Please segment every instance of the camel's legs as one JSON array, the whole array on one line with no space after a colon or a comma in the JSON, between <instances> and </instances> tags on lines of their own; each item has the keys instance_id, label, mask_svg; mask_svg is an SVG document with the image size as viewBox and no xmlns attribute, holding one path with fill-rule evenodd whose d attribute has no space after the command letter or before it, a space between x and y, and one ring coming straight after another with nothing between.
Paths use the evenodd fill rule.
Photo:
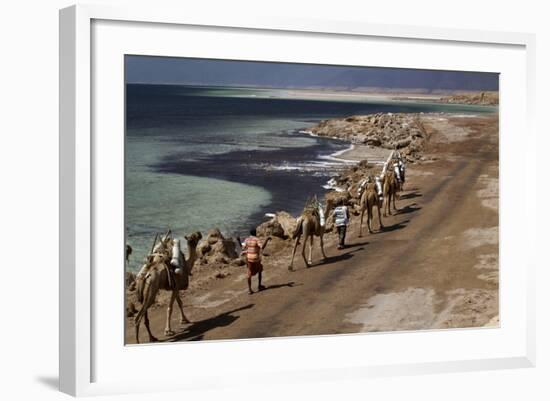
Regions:
<instances>
[{"instance_id":1,"label":"camel's legs","mask_svg":"<svg viewBox=\"0 0 550 401\"><path fill-rule=\"evenodd\" d=\"M189 322L188 318L184 315L183 306L182 300L181 300L179 292L180 291L176 292L176 301L180 310L181 314L181 317L180 324L184 324L189 323Z\"/></svg>"},{"instance_id":2,"label":"camel's legs","mask_svg":"<svg viewBox=\"0 0 550 401\"><path fill-rule=\"evenodd\" d=\"M324 250L324 245L323 234L321 234L320 237L320 243L322 255L324 259L327 259L327 257Z\"/></svg>"},{"instance_id":3,"label":"camel's legs","mask_svg":"<svg viewBox=\"0 0 550 401\"><path fill-rule=\"evenodd\" d=\"M311 235L310 240L309 254L309 258L308 260L309 264L312 264L312 253L314 242L314 235Z\"/></svg>"},{"instance_id":4,"label":"camel's legs","mask_svg":"<svg viewBox=\"0 0 550 401\"><path fill-rule=\"evenodd\" d=\"M171 318L173 307L174 302L176 297L175 292L176 291L172 291L168 307L167 306L166 317L166 323L165 327L164 334L168 336L173 335L174 333L171 329Z\"/></svg>"},{"instance_id":5,"label":"camel's legs","mask_svg":"<svg viewBox=\"0 0 550 401\"><path fill-rule=\"evenodd\" d=\"M151 288L149 284L145 284L146 288L143 290L145 294L143 301L142 306L136 315L134 319L135 330L136 338L136 343L140 344L139 343L139 333L141 321L145 316L146 325L150 338L152 342L158 340L152 335L148 326L148 319L147 310L154 302L155 297L151 292Z\"/></svg>"},{"instance_id":6,"label":"camel's legs","mask_svg":"<svg viewBox=\"0 0 550 401\"><path fill-rule=\"evenodd\" d=\"M378 202L377 205L376 204L379 220L379 230L382 230L380 229L384 228L384 226L382 222L380 208L380 206Z\"/></svg>"},{"instance_id":7,"label":"camel's legs","mask_svg":"<svg viewBox=\"0 0 550 401\"><path fill-rule=\"evenodd\" d=\"M367 204L368 212L367 222L369 233L372 233L371 225L371 221L373 218L372 210L373 206L369 204L368 206Z\"/></svg>"},{"instance_id":8,"label":"camel's legs","mask_svg":"<svg viewBox=\"0 0 550 401\"><path fill-rule=\"evenodd\" d=\"M397 195L398 197L397 191L392 198L393 207L395 211L399 210L396 208L395 201Z\"/></svg>"},{"instance_id":9,"label":"camel's legs","mask_svg":"<svg viewBox=\"0 0 550 401\"><path fill-rule=\"evenodd\" d=\"M365 210L364 205L361 205L361 213L360 226L359 237L362 237L362 230L363 224L364 212Z\"/></svg>"},{"instance_id":10,"label":"camel's legs","mask_svg":"<svg viewBox=\"0 0 550 401\"><path fill-rule=\"evenodd\" d=\"M153 335L150 329L148 314L147 310L145 311L144 320L145 326L147 330L149 337L149 341L151 342L155 342L159 340L155 337Z\"/></svg>"},{"instance_id":11,"label":"camel's legs","mask_svg":"<svg viewBox=\"0 0 550 401\"><path fill-rule=\"evenodd\" d=\"M302 256L304 260L306 267L309 267L309 264L307 259L306 258L306 253L305 255L307 242L308 238L308 235L307 230L304 230L304 240L302 250Z\"/></svg>"},{"instance_id":12,"label":"camel's legs","mask_svg":"<svg viewBox=\"0 0 550 401\"><path fill-rule=\"evenodd\" d=\"M387 217L387 208L389 195L389 191L387 191L387 194L385 191L383 195L384 197L382 202L383 214L384 217Z\"/></svg>"},{"instance_id":13,"label":"camel's legs","mask_svg":"<svg viewBox=\"0 0 550 401\"><path fill-rule=\"evenodd\" d=\"M290 264L288 268L288 270L293 270L293 262L295 255L297 247L298 246L301 235L298 235L296 238L294 246L292 255Z\"/></svg>"},{"instance_id":14,"label":"camel's legs","mask_svg":"<svg viewBox=\"0 0 550 401\"><path fill-rule=\"evenodd\" d=\"M139 333L141 321L142 313L142 308L137 314L135 317L134 321L135 331L136 343L138 344L140 343L139 338Z\"/></svg>"}]
</instances>

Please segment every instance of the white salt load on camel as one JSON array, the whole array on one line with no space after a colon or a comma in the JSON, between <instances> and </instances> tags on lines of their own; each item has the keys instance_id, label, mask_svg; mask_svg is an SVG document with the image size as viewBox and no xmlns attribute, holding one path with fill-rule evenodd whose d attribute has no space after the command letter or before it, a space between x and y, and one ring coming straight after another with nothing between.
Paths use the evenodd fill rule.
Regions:
<instances>
[{"instance_id":1,"label":"white salt load on camel","mask_svg":"<svg viewBox=\"0 0 550 401\"><path fill-rule=\"evenodd\" d=\"M397 179L400 184L402 182L401 173L401 172L399 168L398 163L394 163L393 165L394 169L394 172Z\"/></svg>"},{"instance_id":2,"label":"white salt load on camel","mask_svg":"<svg viewBox=\"0 0 550 401\"><path fill-rule=\"evenodd\" d=\"M174 267L176 275L177 274L181 274L182 272L182 262L180 246L180 240L178 239L174 239L173 242L172 253L172 257L170 263L171 266Z\"/></svg>"},{"instance_id":3,"label":"white salt load on camel","mask_svg":"<svg viewBox=\"0 0 550 401\"><path fill-rule=\"evenodd\" d=\"M381 200L383 201L383 193L381 180L379 176L376 176L375 178L375 182L377 193Z\"/></svg>"},{"instance_id":4,"label":"white salt load on camel","mask_svg":"<svg viewBox=\"0 0 550 401\"><path fill-rule=\"evenodd\" d=\"M322 204L320 202L318 205L318 210L320 218L320 223L321 227L325 228L325 215Z\"/></svg>"}]
</instances>

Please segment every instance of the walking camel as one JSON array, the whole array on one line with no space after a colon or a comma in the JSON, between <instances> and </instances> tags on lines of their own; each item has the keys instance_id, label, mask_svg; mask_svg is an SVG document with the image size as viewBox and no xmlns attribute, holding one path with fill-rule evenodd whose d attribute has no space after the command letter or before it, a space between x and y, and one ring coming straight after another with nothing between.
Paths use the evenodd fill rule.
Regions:
<instances>
[{"instance_id":1,"label":"walking camel","mask_svg":"<svg viewBox=\"0 0 550 401\"><path fill-rule=\"evenodd\" d=\"M387 214L392 215L391 207L393 204L393 208L396 212L398 210L395 204L395 199L397 195L398 184L394 172L390 171L385 173L381 178L383 183L383 193L384 203L383 210L383 216L387 218Z\"/></svg>"},{"instance_id":2,"label":"walking camel","mask_svg":"<svg viewBox=\"0 0 550 401\"><path fill-rule=\"evenodd\" d=\"M371 224L373 220L373 208L376 207L377 209L379 221L379 231L384 227L381 219L381 215L380 210L382 206L378 188L376 187L381 185L379 181L374 179L370 175L366 180L364 188L360 196L360 207L361 213L359 237L362 237L363 222L364 216L365 211L367 211L367 224L369 233L372 233Z\"/></svg>"},{"instance_id":3,"label":"walking camel","mask_svg":"<svg viewBox=\"0 0 550 401\"><path fill-rule=\"evenodd\" d=\"M168 234L163 238L157 246L153 245L154 253L150 255L145 269L147 273L138 275L137 280L137 297L142 306L134 318L136 340L139 344L139 331L142 318L148 333L150 342L159 341L153 336L149 325L148 310L154 303L159 290L171 291L171 296L167 310L164 335L173 335L174 333L171 328L171 318L174 301L176 301L181 313L180 323L184 324L190 322L184 314L182 301L179 292L188 288L189 280L193 266L197 258L196 248L203 235L199 231L185 237L187 244L189 256L187 260L179 248L179 240L172 240ZM177 260L176 272L172 272L170 265L174 265Z\"/></svg>"},{"instance_id":4,"label":"walking camel","mask_svg":"<svg viewBox=\"0 0 550 401\"><path fill-rule=\"evenodd\" d=\"M394 151L392 151L389 156L387 161L385 162L381 173L379 178L382 182L383 192L383 216L387 218L387 214L392 215L391 206L393 205L394 210L398 210L395 204L395 199L397 195L398 189L398 181L395 169L390 169L388 172L388 167L394 155Z\"/></svg>"},{"instance_id":5,"label":"walking camel","mask_svg":"<svg viewBox=\"0 0 550 401\"><path fill-rule=\"evenodd\" d=\"M323 237L325 228L325 217L328 212L328 203L325 211L315 196L314 198L306 203L306 207L301 215L297 220L297 224L292 237L295 241L291 261L288 270L293 271L293 263L296 250L302 236L303 234L304 240L302 250L302 255L307 268L309 268L312 263L312 251L315 236L319 237L321 250L323 259L327 258L324 249ZM309 259L306 259L305 250L308 239L310 240Z\"/></svg>"}]
</instances>

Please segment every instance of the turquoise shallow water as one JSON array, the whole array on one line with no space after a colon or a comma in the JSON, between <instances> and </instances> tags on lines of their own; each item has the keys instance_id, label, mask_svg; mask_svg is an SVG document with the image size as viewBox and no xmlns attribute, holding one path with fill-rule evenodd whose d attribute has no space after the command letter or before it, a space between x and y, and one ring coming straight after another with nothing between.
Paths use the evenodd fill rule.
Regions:
<instances>
[{"instance_id":1,"label":"turquoise shallow water","mask_svg":"<svg viewBox=\"0 0 550 401\"><path fill-rule=\"evenodd\" d=\"M150 248L153 238L152 233L166 231L168 227L177 235L181 236L199 230L205 232L208 228L217 227L227 233L242 221L246 220L249 214L257 211L270 203L270 192L260 187L208 178L149 172L143 172L130 177L126 185L127 192L140 192L142 196L130 198L126 206L126 217L128 224L128 241L134 249L132 260L136 262L143 259ZM132 271L138 267L132 263Z\"/></svg>"}]
</instances>

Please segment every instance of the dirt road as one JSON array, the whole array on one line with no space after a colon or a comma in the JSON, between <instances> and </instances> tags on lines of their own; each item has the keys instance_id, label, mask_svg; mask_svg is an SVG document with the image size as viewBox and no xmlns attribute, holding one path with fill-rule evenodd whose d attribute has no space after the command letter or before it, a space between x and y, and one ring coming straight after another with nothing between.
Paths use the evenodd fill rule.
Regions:
<instances>
[{"instance_id":1,"label":"dirt road","mask_svg":"<svg viewBox=\"0 0 550 401\"><path fill-rule=\"evenodd\" d=\"M425 125L432 134L429 146L425 151L428 161L408 166L405 189L397 203L399 210L395 215L383 218L384 230L358 237L359 218L354 218L348 235L349 247L341 251L336 250L336 237L333 233L326 237L327 260L321 261L317 240L313 266L306 270L301 259L297 257L296 272L287 271L288 260L273 260L268 256L264 259L265 270L264 277L265 291L248 296L244 268L235 266L232 275L212 283L207 287L194 289L184 296L185 311L192 323L180 327L177 307L173 315L173 327L177 334L169 339L162 336L165 318L165 306L150 309L151 325L154 334L165 341L230 339L401 330L407 330L498 325L498 115L486 117L426 117ZM132 319L127 319L127 343L135 343ZM141 340L146 342L146 330L141 329ZM373 228L379 228L376 217Z\"/></svg>"}]
</instances>

